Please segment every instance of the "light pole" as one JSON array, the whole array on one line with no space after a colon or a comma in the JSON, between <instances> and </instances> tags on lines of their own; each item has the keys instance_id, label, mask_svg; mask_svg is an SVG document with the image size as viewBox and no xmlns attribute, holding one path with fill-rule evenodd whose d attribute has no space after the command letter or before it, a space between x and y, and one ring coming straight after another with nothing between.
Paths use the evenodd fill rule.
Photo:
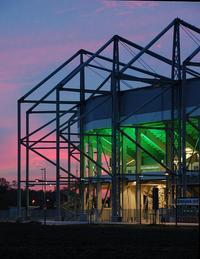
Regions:
<instances>
[{"instance_id":1,"label":"light pole","mask_svg":"<svg viewBox=\"0 0 200 259\"><path fill-rule=\"evenodd\" d=\"M44 224L46 224L46 212L47 208L46 199L46 168L41 168L42 174L42 183L43 199L43 203L44 219Z\"/></svg>"}]
</instances>

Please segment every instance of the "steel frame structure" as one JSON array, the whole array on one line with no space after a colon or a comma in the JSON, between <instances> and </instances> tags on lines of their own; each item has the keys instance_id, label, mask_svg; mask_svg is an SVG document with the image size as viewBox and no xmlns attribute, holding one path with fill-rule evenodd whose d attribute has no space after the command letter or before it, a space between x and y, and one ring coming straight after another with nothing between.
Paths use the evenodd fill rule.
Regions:
<instances>
[{"instance_id":1,"label":"steel frame structure","mask_svg":"<svg viewBox=\"0 0 200 259\"><path fill-rule=\"evenodd\" d=\"M193 58L200 52L200 45L183 61L181 61L180 54L181 49L180 44L180 25L196 33L200 34L200 29L178 18L173 21L151 41L144 47L134 43L117 35L114 36L94 53L83 49L80 50L22 97L18 101L17 112L18 110L18 195L17 199L18 209L18 217L21 217L21 185L25 182L27 208L26 206L26 215L29 216L29 187L33 182L29 175L30 167L30 152L36 154L55 166L56 170L56 196L57 218L60 219L60 194L61 184L67 183L68 189L70 189L71 182L75 181L79 187L80 201L80 208L84 211L84 192L85 184L84 182L85 158L92 162L96 167L105 172L112 178L112 220L116 222L121 214L120 195L120 188L122 187L123 173L120 164L121 159L120 146L121 138L126 138L136 145L136 152L138 159L136 159L136 172L137 176L136 185L139 193L139 171L140 163L139 159L141 150L145 152L162 166L168 175L168 189L174 187L178 189L173 191L173 197L179 193L179 195L185 196L187 187L186 172L186 155L185 151L186 135L186 121L190 123L190 115L197 107L188 114L184 107L183 92L183 86L186 82L188 75L194 77L200 77L200 74L194 69L200 66L200 63L193 61ZM123 131L123 122L134 113L122 119L119 113L119 94L121 90L122 80L134 82L143 82L151 85L159 83L161 85L168 83L172 89L171 122L163 128L169 135L171 144L169 145L168 156L165 163L157 161L156 157L143 147L140 142L139 135L140 126L132 126L136 128L136 140L133 139ZM100 161L94 159L84 148L84 137L90 135L84 129L84 118L92 111L85 111L85 102L97 95L101 95L112 100L112 132L111 136L112 144L112 158L111 171L102 166ZM167 77L155 72L140 68L139 66L134 65L144 54L171 66L171 77ZM34 93L60 71L71 64L75 60L79 59L79 64L69 73L46 93L38 98L30 99L30 96ZM169 59L151 50L150 49L161 37L173 27L172 57ZM99 86L95 89L89 89L85 83L85 71L87 67L107 72L108 76L102 80ZM30 130L30 122L34 113L43 114L55 114L55 117L33 131ZM139 51L128 63L120 62L119 43L121 42ZM42 149L52 149L56 150L56 162L41 153ZM26 177L22 180L22 147L25 147L26 153ZM68 152L68 167L61 166L61 151L64 147ZM72 158L77 160L80 166L78 176L72 172ZM79 77L78 87L74 88L65 85L77 76ZM77 99L62 100L62 96L65 92L77 95ZM142 73L145 76L139 77L128 74L130 70ZM103 52L112 46L112 57L105 56ZM98 61L94 66L94 60L100 60L110 65L107 67L99 65ZM43 131L43 135L34 141L30 138ZM51 105L51 108L44 110L39 107L42 105ZM29 106L24 116L22 106L24 104ZM110 89L103 90L104 85L110 81ZM49 125L53 125L54 129L47 132L45 130ZM62 180L61 176L61 172L66 173L66 181ZM50 135L55 135L55 140L47 140ZM200 133L200 122L198 127L193 125L196 130ZM53 100L47 99L51 94L55 94ZM175 156L178 159L176 168L174 165ZM46 143L54 145L51 147L45 147ZM73 139L73 136L78 136L78 141ZM24 126L25 132L21 133ZM75 125L78 130L74 131ZM154 102L152 98L149 102ZM68 108L63 108L65 104ZM94 109L102 103L97 105ZM23 120L25 117L25 124Z\"/></svg>"}]
</instances>

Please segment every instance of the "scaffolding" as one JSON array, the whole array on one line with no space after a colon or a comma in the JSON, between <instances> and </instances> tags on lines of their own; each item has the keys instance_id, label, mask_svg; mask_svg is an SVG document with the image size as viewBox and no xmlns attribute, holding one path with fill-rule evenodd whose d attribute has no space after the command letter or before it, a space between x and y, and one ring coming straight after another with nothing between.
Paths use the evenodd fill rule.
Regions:
<instances>
[{"instance_id":1,"label":"scaffolding","mask_svg":"<svg viewBox=\"0 0 200 259\"><path fill-rule=\"evenodd\" d=\"M200 63L195 60L200 50L199 40L196 36L200 34L200 29L182 20L177 18L144 47L117 35L114 36L94 53L86 50L81 49L22 97L18 101L18 199L18 217L21 218L21 190L24 183L26 192L26 214L28 218L30 202L29 191L31 184L37 185L30 173L30 157L31 153L41 157L55 168L55 179L54 183L56 188L56 205L57 219L61 219L61 192L62 186L66 187L69 197L73 195L78 196L77 201L79 210L90 214L92 209L96 208L100 218L109 199L112 221L118 221L126 214L123 209L131 196L124 194L129 192L127 185L135 184L135 208L137 212L137 222L141 219L141 187L144 182L163 182L165 188L164 199L166 208L175 204L178 197L188 197L188 171L192 170L190 165L196 157L198 175L200 166L199 152L200 148L199 134L200 124L199 115L200 101L188 111L185 102L185 91L188 81L199 83L200 74L198 71ZM129 123L129 119L133 117L150 104L154 103L158 99L165 98L167 93L170 98L170 118L148 123ZM158 93L145 99L140 105L122 116L121 97L125 92L130 94L146 87L152 89L159 89ZM181 29L199 45L181 61ZM152 49L168 32L172 31L171 45L168 49L171 53L171 59ZM107 127L100 125L93 128L88 125L97 119L94 115L96 110L108 114L109 120ZM149 161L149 163L158 166L153 172L146 172L142 161ZM168 74L158 66L153 69L145 60L168 66ZM121 58L122 48L126 49L128 54ZM40 116L40 124L35 122L35 116ZM25 163L24 178L22 174L23 160ZM190 148L190 158L187 157L187 148ZM143 208L145 207L148 199L144 199ZM126 171L131 164L132 172ZM25 150L25 159L22 154L22 149ZM102 198L102 190L104 190L104 198ZM99 78L94 80L94 75ZM50 153L54 154L52 159Z\"/></svg>"}]
</instances>

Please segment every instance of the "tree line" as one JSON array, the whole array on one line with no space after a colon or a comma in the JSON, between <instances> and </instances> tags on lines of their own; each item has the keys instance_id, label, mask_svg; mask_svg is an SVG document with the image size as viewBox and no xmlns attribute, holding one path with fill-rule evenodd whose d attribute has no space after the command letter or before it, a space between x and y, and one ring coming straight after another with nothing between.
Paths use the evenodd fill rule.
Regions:
<instances>
[{"instance_id":1,"label":"tree line","mask_svg":"<svg viewBox=\"0 0 200 259\"><path fill-rule=\"evenodd\" d=\"M17 205L17 182L15 181L10 182L8 181L4 178L0 178L0 210L8 209L11 207L16 207ZM44 198L44 192L41 190L30 190L29 193L29 204L30 206L34 206L43 207L44 203L44 199L45 197L47 207L52 208L54 207L55 199L55 191L49 190L47 190ZM24 189L21 190L22 206L26 207L26 193Z\"/></svg>"}]
</instances>

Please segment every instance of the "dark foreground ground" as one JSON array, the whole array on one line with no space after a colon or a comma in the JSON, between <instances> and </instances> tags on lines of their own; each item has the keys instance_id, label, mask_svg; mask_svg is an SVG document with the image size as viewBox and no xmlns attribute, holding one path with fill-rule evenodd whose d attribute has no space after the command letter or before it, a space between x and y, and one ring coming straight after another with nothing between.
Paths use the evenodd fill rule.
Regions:
<instances>
[{"instance_id":1,"label":"dark foreground ground","mask_svg":"<svg viewBox=\"0 0 200 259\"><path fill-rule=\"evenodd\" d=\"M5 223L0 223L0 259L15 258L25 259L32 258L37 259L52 258L103 258L145 258L157 258L162 259L167 258L171 259L198 258L198 249L199 244L198 237L198 227L183 227L161 226L147 226L125 225L79 225L57 226L46 226L33 223L29 224Z\"/></svg>"}]
</instances>

